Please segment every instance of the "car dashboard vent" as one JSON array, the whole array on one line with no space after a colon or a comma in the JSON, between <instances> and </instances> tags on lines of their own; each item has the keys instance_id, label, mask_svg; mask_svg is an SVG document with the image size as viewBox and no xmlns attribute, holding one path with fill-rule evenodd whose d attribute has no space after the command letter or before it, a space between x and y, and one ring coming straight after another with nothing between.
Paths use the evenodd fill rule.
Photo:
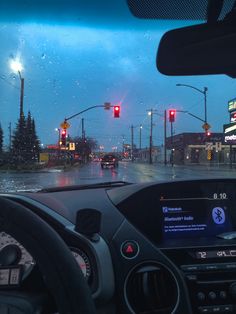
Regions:
<instances>
[{"instance_id":1,"label":"car dashboard vent","mask_svg":"<svg viewBox=\"0 0 236 314\"><path fill-rule=\"evenodd\" d=\"M125 293L127 302L133 313L138 314L167 314L172 313L178 302L178 288L177 283L174 276L170 270L161 264L154 262L152 263L147 263L140 265L131 271L126 281Z\"/></svg>"}]
</instances>

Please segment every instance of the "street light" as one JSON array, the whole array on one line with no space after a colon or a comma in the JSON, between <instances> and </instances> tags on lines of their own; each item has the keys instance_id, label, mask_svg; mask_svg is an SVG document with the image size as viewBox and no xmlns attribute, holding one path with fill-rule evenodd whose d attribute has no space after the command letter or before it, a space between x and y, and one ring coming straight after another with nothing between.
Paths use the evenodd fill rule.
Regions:
<instances>
[{"instance_id":1,"label":"street light","mask_svg":"<svg viewBox=\"0 0 236 314\"><path fill-rule=\"evenodd\" d=\"M10 66L12 70L16 73L20 73L23 69L23 66L19 60L11 60L10 62Z\"/></svg>"},{"instance_id":2,"label":"street light","mask_svg":"<svg viewBox=\"0 0 236 314\"><path fill-rule=\"evenodd\" d=\"M149 115L151 119L150 120L150 136L149 151L149 162L151 165L153 161L152 158L152 154L153 138L152 140L153 134L153 110L152 108L149 112L148 110L148 115Z\"/></svg>"},{"instance_id":3,"label":"street light","mask_svg":"<svg viewBox=\"0 0 236 314\"><path fill-rule=\"evenodd\" d=\"M180 83L176 84L176 86L181 87L186 87L191 88L195 90L204 95L204 119L206 125L207 122L207 94L208 88L206 87L204 87L204 90L201 90L193 86L185 84L178 84Z\"/></svg>"},{"instance_id":4,"label":"street light","mask_svg":"<svg viewBox=\"0 0 236 314\"><path fill-rule=\"evenodd\" d=\"M143 127L144 126L140 125L139 139L139 147L141 151L142 145L142 131Z\"/></svg>"},{"instance_id":5,"label":"street light","mask_svg":"<svg viewBox=\"0 0 236 314\"><path fill-rule=\"evenodd\" d=\"M19 60L15 59L14 61L14 59L10 61L10 66L13 71L14 72L19 74L20 82L20 118L21 120L24 116L23 108L24 90L24 79L21 74L22 70L23 70L23 66L22 64Z\"/></svg>"},{"instance_id":6,"label":"street light","mask_svg":"<svg viewBox=\"0 0 236 314\"><path fill-rule=\"evenodd\" d=\"M59 128L55 128L55 131L58 132L58 148L60 149L61 135L61 129Z\"/></svg>"}]
</instances>

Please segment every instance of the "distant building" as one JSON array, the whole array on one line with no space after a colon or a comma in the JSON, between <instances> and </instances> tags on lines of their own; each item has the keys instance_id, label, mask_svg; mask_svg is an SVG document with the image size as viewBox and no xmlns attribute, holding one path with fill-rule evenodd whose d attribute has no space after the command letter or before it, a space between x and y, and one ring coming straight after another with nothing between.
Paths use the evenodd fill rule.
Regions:
<instances>
[{"instance_id":1,"label":"distant building","mask_svg":"<svg viewBox=\"0 0 236 314\"><path fill-rule=\"evenodd\" d=\"M173 152L174 164L186 164L190 163L194 164L209 163L230 163L230 145L224 141L224 133L212 133L209 137L204 133L182 133L173 136L173 139L170 137L167 138L166 145L168 153L168 163L170 160L171 152ZM232 145L232 162L236 162L236 145Z\"/></svg>"},{"instance_id":2,"label":"distant building","mask_svg":"<svg viewBox=\"0 0 236 314\"><path fill-rule=\"evenodd\" d=\"M149 147L145 147L147 148L140 149L136 149L134 152L134 154L135 160L143 162L149 162L150 160L150 151ZM163 162L163 153L164 151L163 146L153 146L152 149L152 160L154 163L157 162Z\"/></svg>"}]
</instances>

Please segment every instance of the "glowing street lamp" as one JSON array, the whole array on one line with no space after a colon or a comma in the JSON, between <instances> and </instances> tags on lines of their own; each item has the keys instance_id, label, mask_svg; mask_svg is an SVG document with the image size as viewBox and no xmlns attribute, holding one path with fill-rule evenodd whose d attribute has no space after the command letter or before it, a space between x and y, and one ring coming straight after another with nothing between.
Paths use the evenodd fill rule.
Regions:
<instances>
[{"instance_id":1,"label":"glowing street lamp","mask_svg":"<svg viewBox=\"0 0 236 314\"><path fill-rule=\"evenodd\" d=\"M20 73L19 74L21 77L21 73L23 69L23 66L19 60L11 60L10 62L10 66L12 70L16 73Z\"/></svg>"}]
</instances>

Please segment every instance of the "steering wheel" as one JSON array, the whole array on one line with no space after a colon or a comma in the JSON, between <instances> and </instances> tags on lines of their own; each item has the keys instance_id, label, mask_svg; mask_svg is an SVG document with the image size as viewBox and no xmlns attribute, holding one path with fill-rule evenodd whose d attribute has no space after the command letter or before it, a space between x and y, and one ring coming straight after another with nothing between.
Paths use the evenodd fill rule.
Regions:
<instances>
[{"instance_id":1,"label":"steering wheel","mask_svg":"<svg viewBox=\"0 0 236 314\"><path fill-rule=\"evenodd\" d=\"M47 286L50 292L53 295L59 314L94 314L96 313L90 290L82 274L81 270L67 246L60 236L43 220L34 213L22 205L5 198L0 197L0 231L4 231L12 236L23 245L34 258L39 268Z\"/></svg>"}]
</instances>

